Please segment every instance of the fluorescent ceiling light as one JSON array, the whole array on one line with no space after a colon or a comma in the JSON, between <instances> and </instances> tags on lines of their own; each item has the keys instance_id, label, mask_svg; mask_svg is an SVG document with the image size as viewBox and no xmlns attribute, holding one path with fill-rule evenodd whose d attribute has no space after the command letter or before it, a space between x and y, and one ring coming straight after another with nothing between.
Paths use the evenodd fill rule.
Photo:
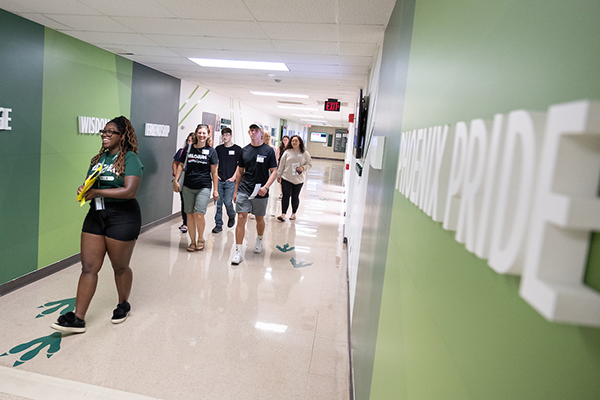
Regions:
<instances>
[{"instance_id":1,"label":"fluorescent ceiling light","mask_svg":"<svg viewBox=\"0 0 600 400\"><path fill-rule=\"evenodd\" d=\"M309 98L309 96L308 95L300 94L287 94L283 93L265 92L261 92L251 91L249 92L255 95L266 96L286 97L301 98Z\"/></svg>"},{"instance_id":2,"label":"fluorescent ceiling light","mask_svg":"<svg viewBox=\"0 0 600 400\"><path fill-rule=\"evenodd\" d=\"M325 117L321 116L314 115L298 114L292 114L290 115L301 117L319 118L325 119Z\"/></svg>"},{"instance_id":3,"label":"fluorescent ceiling light","mask_svg":"<svg viewBox=\"0 0 600 400\"><path fill-rule=\"evenodd\" d=\"M292 109L308 111L318 111L321 109L315 108L309 108L294 106L277 106L278 108L287 109Z\"/></svg>"},{"instance_id":4,"label":"fluorescent ceiling light","mask_svg":"<svg viewBox=\"0 0 600 400\"><path fill-rule=\"evenodd\" d=\"M273 62L250 61L215 59L193 58L187 58L191 61L196 63L201 66L205 67L228 68L242 69L265 70L286 71L290 71L284 63Z\"/></svg>"}]
</instances>

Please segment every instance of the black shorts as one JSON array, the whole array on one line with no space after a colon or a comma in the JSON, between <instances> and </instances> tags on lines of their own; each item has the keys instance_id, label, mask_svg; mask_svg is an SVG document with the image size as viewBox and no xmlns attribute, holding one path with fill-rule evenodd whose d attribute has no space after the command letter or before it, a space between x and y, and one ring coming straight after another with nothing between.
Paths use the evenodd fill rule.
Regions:
<instances>
[{"instance_id":1,"label":"black shorts","mask_svg":"<svg viewBox=\"0 0 600 400\"><path fill-rule=\"evenodd\" d=\"M91 200L90 209L83 223L82 232L109 237L109 238L121 241L129 241L136 240L139 235L141 227L141 213L139 205L136 199L133 199L122 202L105 202L105 210L95 210L95 201Z\"/></svg>"}]
</instances>

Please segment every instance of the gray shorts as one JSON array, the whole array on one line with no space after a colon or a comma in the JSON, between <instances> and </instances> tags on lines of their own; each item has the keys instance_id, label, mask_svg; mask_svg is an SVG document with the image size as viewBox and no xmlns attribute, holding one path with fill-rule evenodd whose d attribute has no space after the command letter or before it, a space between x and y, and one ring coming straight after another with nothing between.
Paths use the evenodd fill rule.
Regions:
<instances>
[{"instance_id":1,"label":"gray shorts","mask_svg":"<svg viewBox=\"0 0 600 400\"><path fill-rule=\"evenodd\" d=\"M183 186L182 192L184 208L184 212L187 214L197 213L201 214L205 214L210 196L210 188L192 189L186 186Z\"/></svg>"},{"instance_id":2,"label":"gray shorts","mask_svg":"<svg viewBox=\"0 0 600 400\"><path fill-rule=\"evenodd\" d=\"M268 202L268 198L258 198L248 199L249 195L245 193L238 192L236 202L236 213L248 212L260 217L264 217L266 215L266 211Z\"/></svg>"}]
</instances>

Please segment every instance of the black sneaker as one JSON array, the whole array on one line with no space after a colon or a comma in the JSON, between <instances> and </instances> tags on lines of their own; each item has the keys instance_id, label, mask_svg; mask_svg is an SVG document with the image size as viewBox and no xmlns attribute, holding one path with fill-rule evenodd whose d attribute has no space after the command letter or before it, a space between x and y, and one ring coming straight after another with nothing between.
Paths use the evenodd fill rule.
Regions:
<instances>
[{"instance_id":1,"label":"black sneaker","mask_svg":"<svg viewBox=\"0 0 600 400\"><path fill-rule=\"evenodd\" d=\"M233 217L228 219L228 223L227 224L228 228L230 228L234 226L235 224L235 216Z\"/></svg>"},{"instance_id":2,"label":"black sneaker","mask_svg":"<svg viewBox=\"0 0 600 400\"><path fill-rule=\"evenodd\" d=\"M110 321L114 324L118 324L124 322L128 317L130 313L130 308L131 310L130 304L126 301L123 302L117 305L117 307L113 312L113 316Z\"/></svg>"},{"instance_id":3,"label":"black sneaker","mask_svg":"<svg viewBox=\"0 0 600 400\"><path fill-rule=\"evenodd\" d=\"M52 324L51 327L56 330L64 332L75 333L84 333L86 330L85 321L79 318L72 312L67 312L66 314L59 316L57 322Z\"/></svg>"},{"instance_id":4,"label":"black sneaker","mask_svg":"<svg viewBox=\"0 0 600 400\"><path fill-rule=\"evenodd\" d=\"M222 227L221 225L217 225L212 229L212 233L215 233L216 234L222 231Z\"/></svg>"}]
</instances>

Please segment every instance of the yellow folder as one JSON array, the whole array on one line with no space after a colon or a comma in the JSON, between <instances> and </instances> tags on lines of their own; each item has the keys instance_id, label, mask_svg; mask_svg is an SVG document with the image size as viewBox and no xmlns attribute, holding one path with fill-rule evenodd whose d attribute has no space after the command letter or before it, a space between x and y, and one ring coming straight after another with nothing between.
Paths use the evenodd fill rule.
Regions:
<instances>
[{"instance_id":1,"label":"yellow folder","mask_svg":"<svg viewBox=\"0 0 600 400\"><path fill-rule=\"evenodd\" d=\"M80 193L77 197L76 201L80 202L80 207L84 205L86 201L85 200L85 195L86 193L96 181L102 171L103 165L102 163L99 168L94 171L90 176L88 176L84 183L84 187Z\"/></svg>"}]
</instances>

